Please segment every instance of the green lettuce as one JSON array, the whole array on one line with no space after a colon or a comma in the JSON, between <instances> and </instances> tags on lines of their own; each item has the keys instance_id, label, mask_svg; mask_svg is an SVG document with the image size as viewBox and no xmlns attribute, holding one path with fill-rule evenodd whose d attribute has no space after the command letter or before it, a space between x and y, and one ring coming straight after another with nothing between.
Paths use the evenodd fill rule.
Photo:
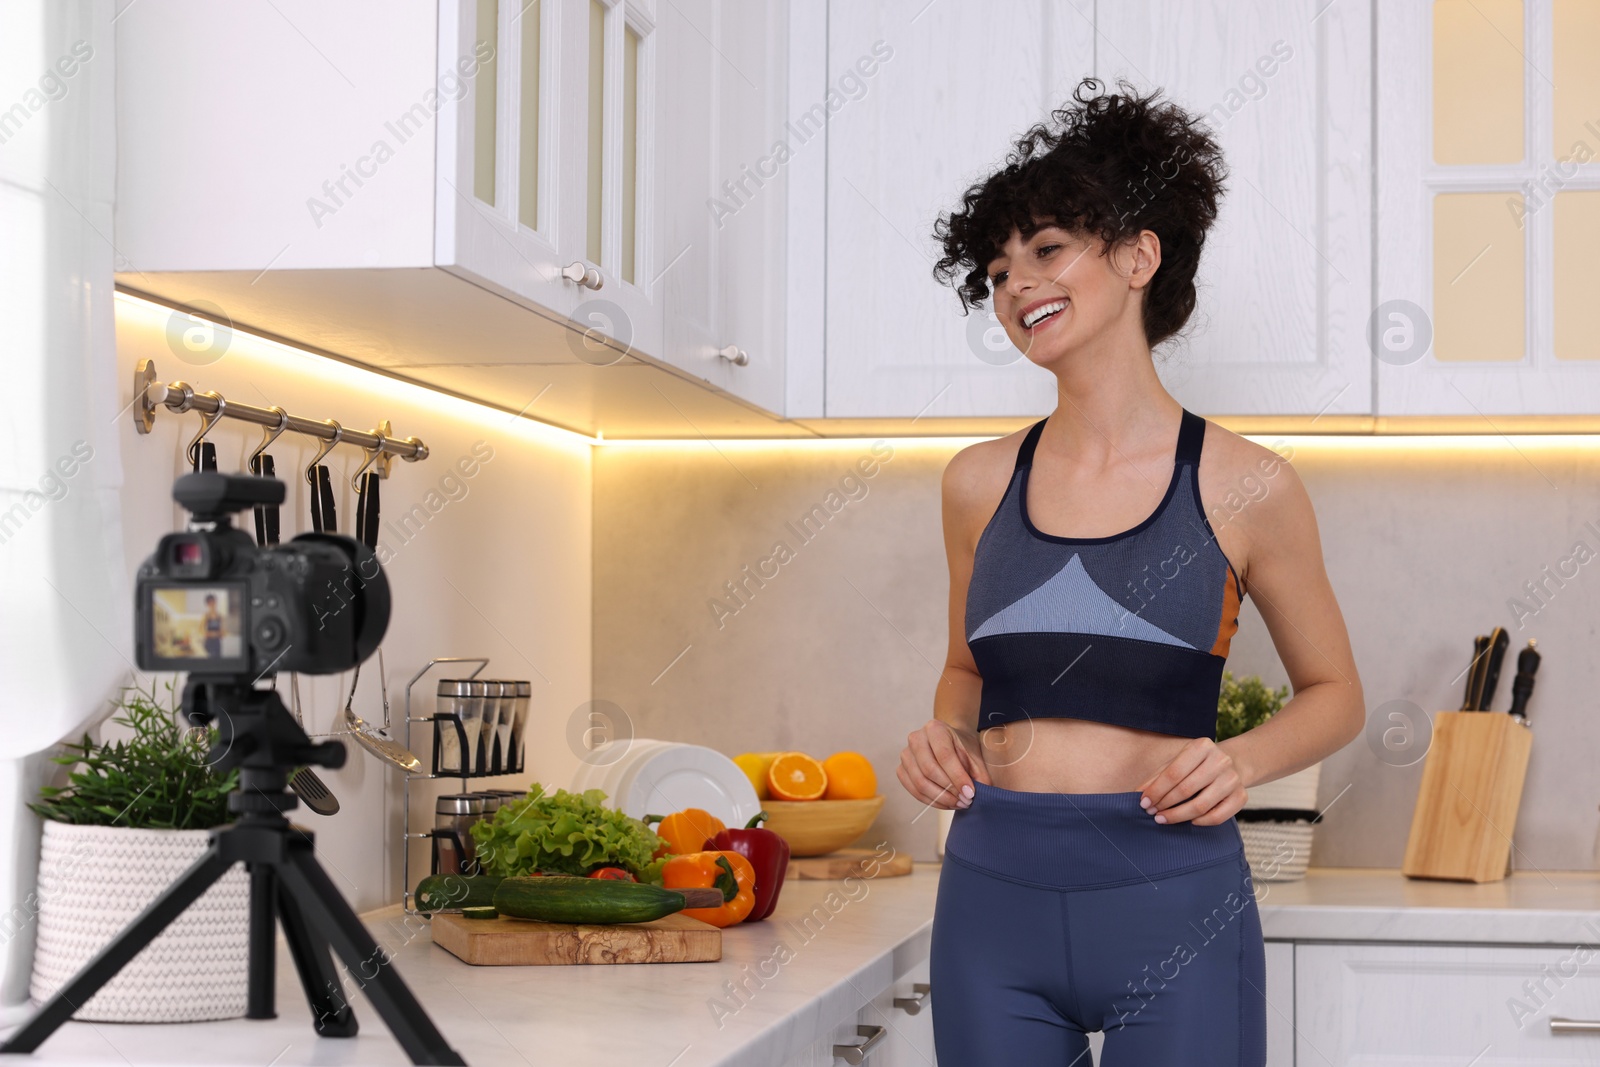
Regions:
<instances>
[{"instance_id":1,"label":"green lettuce","mask_svg":"<svg viewBox=\"0 0 1600 1067\"><path fill-rule=\"evenodd\" d=\"M619 866L631 872L639 881L660 885L666 857L653 861L651 857L664 842L646 823L617 809L605 807L606 793L598 788L575 793L560 789L548 796L536 781L527 796L503 803L493 818L475 822L470 829L483 873L496 876L523 876L535 871L583 876L602 866Z\"/></svg>"}]
</instances>

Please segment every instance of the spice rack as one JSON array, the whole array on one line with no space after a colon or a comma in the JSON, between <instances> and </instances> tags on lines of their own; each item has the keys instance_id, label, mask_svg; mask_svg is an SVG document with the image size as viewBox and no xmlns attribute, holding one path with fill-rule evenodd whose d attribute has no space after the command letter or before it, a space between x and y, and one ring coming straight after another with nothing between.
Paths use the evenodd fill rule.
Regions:
<instances>
[{"instance_id":1,"label":"spice rack","mask_svg":"<svg viewBox=\"0 0 1600 1067\"><path fill-rule=\"evenodd\" d=\"M444 714L418 716L413 713L412 692L416 684L435 667L444 664L477 664L475 668L463 677L467 680L475 679L490 664L488 657L438 657L431 660L408 681L405 694L405 746L412 751L411 731L413 723L432 723L433 745L429 772L403 775L402 850L402 909L408 916L425 914L414 908L412 880L409 873L411 846L417 840L432 840L437 836L434 829L412 831L410 817L412 805L411 786L413 781L460 778L464 793L468 779L499 777L521 773L525 763L525 742L510 746L513 752L504 754L498 764L491 762L490 770L472 770L465 731L459 720ZM454 729L461 770L444 770L440 769L441 735L445 728ZM490 741L489 750L499 752L497 743Z\"/></svg>"}]
</instances>

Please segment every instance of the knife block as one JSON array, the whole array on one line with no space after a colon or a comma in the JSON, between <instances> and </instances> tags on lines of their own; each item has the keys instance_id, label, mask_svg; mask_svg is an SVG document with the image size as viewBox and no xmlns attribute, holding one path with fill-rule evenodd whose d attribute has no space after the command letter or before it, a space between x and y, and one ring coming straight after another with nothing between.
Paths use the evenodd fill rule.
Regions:
<instances>
[{"instance_id":1,"label":"knife block","mask_svg":"<svg viewBox=\"0 0 1600 1067\"><path fill-rule=\"evenodd\" d=\"M1516 821L1532 740L1530 729L1505 712L1438 711L1433 719L1434 739L1428 751L1401 870L1406 877L1486 882L1503 879L1508 873L1511 836Z\"/></svg>"}]
</instances>

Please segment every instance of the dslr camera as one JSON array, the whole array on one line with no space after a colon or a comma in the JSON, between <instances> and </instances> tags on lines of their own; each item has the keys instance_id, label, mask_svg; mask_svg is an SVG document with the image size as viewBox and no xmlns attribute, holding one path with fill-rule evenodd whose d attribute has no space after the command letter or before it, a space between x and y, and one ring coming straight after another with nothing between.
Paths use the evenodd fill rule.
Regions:
<instances>
[{"instance_id":1,"label":"dslr camera","mask_svg":"<svg viewBox=\"0 0 1600 1067\"><path fill-rule=\"evenodd\" d=\"M139 568L136 580L135 642L138 667L153 671L173 670L248 684L281 671L312 674L333 674L355 667L374 652L388 627L391 601L387 580L373 551L355 538L336 534L304 533L279 546L258 547L251 535L233 527L229 516L248 507L281 505L287 490L279 479L207 471L185 475L174 482L173 498L191 514L188 531L164 535L155 552Z\"/></svg>"}]
</instances>

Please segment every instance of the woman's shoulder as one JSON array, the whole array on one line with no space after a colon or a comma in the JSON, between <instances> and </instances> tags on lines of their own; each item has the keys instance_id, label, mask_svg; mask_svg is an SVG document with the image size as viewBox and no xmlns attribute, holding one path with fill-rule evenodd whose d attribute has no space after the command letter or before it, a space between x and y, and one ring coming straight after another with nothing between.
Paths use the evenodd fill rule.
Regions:
<instances>
[{"instance_id":1,"label":"woman's shoulder","mask_svg":"<svg viewBox=\"0 0 1600 1067\"><path fill-rule=\"evenodd\" d=\"M942 493L948 517L969 534L969 543L975 542L977 535L998 506L1010 481L1023 439L1035 420L1030 420L1027 424L1006 435L976 442L957 451L948 462L942 477Z\"/></svg>"}]
</instances>

